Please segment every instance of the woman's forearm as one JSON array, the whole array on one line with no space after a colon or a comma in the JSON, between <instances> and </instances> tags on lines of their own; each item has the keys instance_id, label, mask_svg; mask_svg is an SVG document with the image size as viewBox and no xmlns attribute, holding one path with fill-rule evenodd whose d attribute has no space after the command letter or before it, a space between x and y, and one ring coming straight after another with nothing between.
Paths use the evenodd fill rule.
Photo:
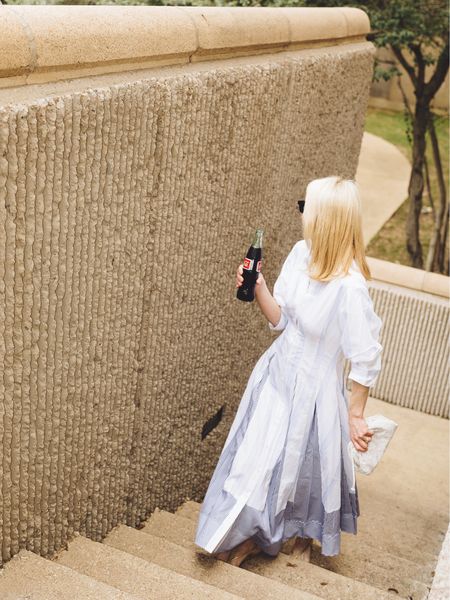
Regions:
<instances>
[{"instance_id":1,"label":"woman's forearm","mask_svg":"<svg viewBox=\"0 0 450 600\"><path fill-rule=\"evenodd\" d=\"M268 320L275 326L279 323L281 316L281 310L279 306L273 297L268 288L266 284L265 280L263 280L260 285L255 285L255 297L260 307L262 312Z\"/></svg>"},{"instance_id":2,"label":"woman's forearm","mask_svg":"<svg viewBox=\"0 0 450 600\"><path fill-rule=\"evenodd\" d=\"M354 445L357 451L364 452L368 450L368 446L373 434L368 428L367 423L363 415L369 392L369 388L353 380L352 381L352 388L348 410L350 438Z\"/></svg>"},{"instance_id":3,"label":"woman's forearm","mask_svg":"<svg viewBox=\"0 0 450 600\"><path fill-rule=\"evenodd\" d=\"M364 417L364 411L368 397L369 392L369 388L353 380L352 381L352 388L350 397L349 402L349 416L360 417Z\"/></svg>"}]
</instances>

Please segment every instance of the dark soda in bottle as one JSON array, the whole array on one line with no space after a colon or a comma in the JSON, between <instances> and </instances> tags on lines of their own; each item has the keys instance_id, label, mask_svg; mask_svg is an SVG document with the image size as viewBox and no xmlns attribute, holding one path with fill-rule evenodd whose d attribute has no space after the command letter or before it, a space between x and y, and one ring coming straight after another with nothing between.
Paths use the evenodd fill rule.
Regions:
<instances>
[{"instance_id":1,"label":"dark soda in bottle","mask_svg":"<svg viewBox=\"0 0 450 600\"><path fill-rule=\"evenodd\" d=\"M244 281L237 291L237 298L242 301L251 302L255 299L255 289L256 281L261 270L262 260L262 240L264 229L257 229L253 242L248 251L243 264L243 275Z\"/></svg>"}]
</instances>

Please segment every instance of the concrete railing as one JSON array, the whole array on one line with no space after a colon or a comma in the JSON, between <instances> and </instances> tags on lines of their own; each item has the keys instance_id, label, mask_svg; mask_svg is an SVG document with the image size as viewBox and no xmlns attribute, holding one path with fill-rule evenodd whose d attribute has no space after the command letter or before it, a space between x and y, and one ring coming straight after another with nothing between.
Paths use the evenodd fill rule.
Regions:
<instances>
[{"instance_id":1,"label":"concrete railing","mask_svg":"<svg viewBox=\"0 0 450 600\"><path fill-rule=\"evenodd\" d=\"M58 6L1 6L2 34L0 60L1 86L27 84L104 73L133 70L165 65L178 65L213 59L333 46L365 41L370 28L368 16L364 11L350 7L334 8L266 8L189 7Z\"/></svg>"},{"instance_id":2,"label":"concrete railing","mask_svg":"<svg viewBox=\"0 0 450 600\"><path fill-rule=\"evenodd\" d=\"M296 203L310 179L334 173L355 178L372 75L375 48L363 38L369 27L365 12L354 9L180 9L176 7L42 6L0 6L0 255L0 351L4 375L0 380L0 474L1 490L0 531L3 561L24 547L47 556L64 545L75 530L99 541L119 521L136 526L157 506L173 511L186 496L197 497L205 490L252 367L271 339L266 320L254 307L235 300L234 268L247 250L255 227L265 227L265 275L272 284L286 254L299 237L300 221Z\"/></svg>"},{"instance_id":3,"label":"concrete railing","mask_svg":"<svg viewBox=\"0 0 450 600\"><path fill-rule=\"evenodd\" d=\"M398 286L448 299L450 296L450 277L432 272L379 259L372 257L367 257L373 279Z\"/></svg>"}]
</instances>

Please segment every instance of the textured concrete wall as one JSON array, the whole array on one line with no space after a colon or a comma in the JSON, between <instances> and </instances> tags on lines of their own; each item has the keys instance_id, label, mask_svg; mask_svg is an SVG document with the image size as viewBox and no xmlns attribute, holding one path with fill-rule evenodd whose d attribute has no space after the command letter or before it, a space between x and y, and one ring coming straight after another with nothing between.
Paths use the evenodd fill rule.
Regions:
<instances>
[{"instance_id":1,"label":"textured concrete wall","mask_svg":"<svg viewBox=\"0 0 450 600\"><path fill-rule=\"evenodd\" d=\"M113 84L100 76L76 82L27 86L8 91L8 102L0 108L0 347L4 368L0 384L0 480L1 484L0 529L3 561L24 547L47 556L63 545L75 529L99 541L118 521L137 526L156 506L174 510L185 497L202 498L252 367L272 339L265 320L255 306L235 300L234 271L247 250L257 225L266 228L264 272L272 284L287 253L301 233L296 201L310 179L335 173L352 178L356 169L373 66L374 46L364 42L304 51L287 52L115 75ZM223 406L223 419L202 441L202 426Z\"/></svg>"}]
</instances>

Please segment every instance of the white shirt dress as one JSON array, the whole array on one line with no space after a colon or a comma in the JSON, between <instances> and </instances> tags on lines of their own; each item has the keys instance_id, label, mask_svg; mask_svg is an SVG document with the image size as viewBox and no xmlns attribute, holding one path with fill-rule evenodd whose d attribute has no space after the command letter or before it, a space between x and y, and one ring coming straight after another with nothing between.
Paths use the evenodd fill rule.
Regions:
<instances>
[{"instance_id":1,"label":"white shirt dress","mask_svg":"<svg viewBox=\"0 0 450 600\"><path fill-rule=\"evenodd\" d=\"M360 513L354 466L346 447L349 441L348 398L344 380L344 358L351 362L349 378L369 387L374 386L380 370L382 348L379 338L382 321L375 312L366 281L354 260L348 274L326 282L312 281L307 272L309 249L305 239L295 244L285 260L272 294L281 308L281 319L275 326L268 322L268 328L281 333L258 359L250 376L201 506L194 544L210 553L225 552L250 537L269 555L277 555L283 542L295 535L314 538L320 542L322 555L339 554L341 530L356 534L358 517Z\"/></svg>"}]
</instances>

